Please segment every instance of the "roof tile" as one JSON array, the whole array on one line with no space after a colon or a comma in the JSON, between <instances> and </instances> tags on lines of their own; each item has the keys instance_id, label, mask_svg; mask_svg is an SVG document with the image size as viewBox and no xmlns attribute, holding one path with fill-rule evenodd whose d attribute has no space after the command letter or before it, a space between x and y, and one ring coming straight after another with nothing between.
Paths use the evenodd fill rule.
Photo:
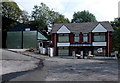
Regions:
<instances>
[{"instance_id":1,"label":"roof tile","mask_svg":"<svg viewBox=\"0 0 120 83\"><path fill-rule=\"evenodd\" d=\"M52 27L52 33L57 33L57 31L62 27L60 26L65 25L71 32L76 33L81 33L79 32L85 33L92 32L92 31L99 23L105 27L106 30L107 28L107 31L114 31L112 27L108 21L103 21L105 22L93 22L79 23L64 23L54 24Z\"/></svg>"}]
</instances>

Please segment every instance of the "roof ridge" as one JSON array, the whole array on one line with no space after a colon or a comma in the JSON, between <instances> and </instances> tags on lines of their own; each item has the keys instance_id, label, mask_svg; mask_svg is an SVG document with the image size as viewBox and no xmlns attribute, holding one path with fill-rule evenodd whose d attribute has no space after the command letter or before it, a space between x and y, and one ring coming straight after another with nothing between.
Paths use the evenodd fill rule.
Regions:
<instances>
[{"instance_id":1,"label":"roof ridge","mask_svg":"<svg viewBox=\"0 0 120 83\"><path fill-rule=\"evenodd\" d=\"M78 24L91 23L109 23L109 21L99 21L97 22L87 22L75 23L53 23L56 24Z\"/></svg>"},{"instance_id":2,"label":"roof ridge","mask_svg":"<svg viewBox=\"0 0 120 83\"><path fill-rule=\"evenodd\" d=\"M55 24L55 26L53 25L54 28L52 28L52 33L56 33L59 28L63 25L67 26L71 31L72 32L81 32L79 31L84 32L90 32L94 27L100 23L101 24L109 31L113 31L113 30L112 26L111 26L109 21L100 21L98 22L91 22L77 23L63 23Z\"/></svg>"}]
</instances>

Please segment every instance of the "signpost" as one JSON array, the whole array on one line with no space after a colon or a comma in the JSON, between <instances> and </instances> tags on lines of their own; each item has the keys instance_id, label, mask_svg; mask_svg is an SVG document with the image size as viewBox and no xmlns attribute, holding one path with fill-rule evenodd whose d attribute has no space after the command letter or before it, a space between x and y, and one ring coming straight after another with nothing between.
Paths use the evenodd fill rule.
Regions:
<instances>
[{"instance_id":1,"label":"signpost","mask_svg":"<svg viewBox=\"0 0 120 83\"><path fill-rule=\"evenodd\" d=\"M97 51L97 52L101 53L99 52L103 52L103 49L102 48L98 48Z\"/></svg>"}]
</instances>

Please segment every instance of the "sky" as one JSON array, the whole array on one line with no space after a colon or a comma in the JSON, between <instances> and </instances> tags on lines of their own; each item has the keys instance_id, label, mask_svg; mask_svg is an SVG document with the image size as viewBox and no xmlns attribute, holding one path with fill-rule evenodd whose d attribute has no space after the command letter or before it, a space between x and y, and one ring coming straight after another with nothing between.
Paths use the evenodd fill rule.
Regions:
<instances>
[{"instance_id":1,"label":"sky","mask_svg":"<svg viewBox=\"0 0 120 83\"><path fill-rule=\"evenodd\" d=\"M118 3L120 0L12 0L14 1L18 4L21 9L27 11L30 15L31 13L31 12L33 9L34 5L38 5L39 6L41 2L42 2L47 5L50 9L52 9L57 12L58 12L63 15L71 21L71 20L73 17L74 12L83 11L83 10L87 10L91 13L94 14L98 22L99 21L113 21L115 17L116 19L118 16Z\"/></svg>"}]
</instances>

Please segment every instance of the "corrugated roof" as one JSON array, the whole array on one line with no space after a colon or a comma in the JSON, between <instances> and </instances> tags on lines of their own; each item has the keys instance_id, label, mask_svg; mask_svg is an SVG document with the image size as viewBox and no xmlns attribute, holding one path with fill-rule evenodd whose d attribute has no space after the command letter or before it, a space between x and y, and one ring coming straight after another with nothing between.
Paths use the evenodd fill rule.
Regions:
<instances>
[{"instance_id":1,"label":"corrugated roof","mask_svg":"<svg viewBox=\"0 0 120 83\"><path fill-rule=\"evenodd\" d=\"M79 23L66 23L54 24L52 28L52 33L57 33L57 31L62 27L60 26L65 25L71 32L76 33L81 33L79 32L86 33L91 32L99 23L103 26L104 26L107 31L114 31L112 27L108 21L104 21L106 22L93 22Z\"/></svg>"}]
</instances>

